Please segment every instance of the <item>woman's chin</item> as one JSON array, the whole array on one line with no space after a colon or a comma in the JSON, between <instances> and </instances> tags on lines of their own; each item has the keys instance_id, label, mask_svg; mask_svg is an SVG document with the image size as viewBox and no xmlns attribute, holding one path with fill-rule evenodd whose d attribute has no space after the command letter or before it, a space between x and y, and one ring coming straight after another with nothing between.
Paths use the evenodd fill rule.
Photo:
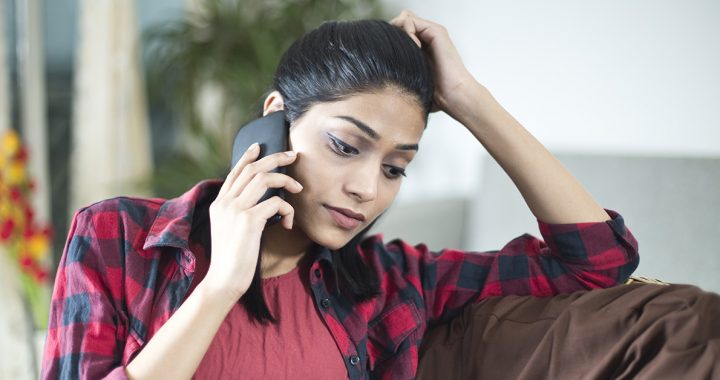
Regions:
<instances>
[{"instance_id":1,"label":"woman's chin","mask_svg":"<svg viewBox=\"0 0 720 380\"><path fill-rule=\"evenodd\" d=\"M330 239L326 236L322 236L324 237L310 238L317 244L327 248L331 250L336 250L342 248L346 244L348 240L339 241L338 239Z\"/></svg>"},{"instance_id":2,"label":"woman's chin","mask_svg":"<svg viewBox=\"0 0 720 380\"><path fill-rule=\"evenodd\" d=\"M293 226L293 230L297 229L315 243L331 250L336 250L341 248L347 244L350 240L363 230L367 224L363 223L352 229L347 229L340 226L330 217L326 214L327 210L322 206L321 218L311 218L309 227L306 223L307 219L301 220L298 219L296 224Z\"/></svg>"},{"instance_id":3,"label":"woman's chin","mask_svg":"<svg viewBox=\"0 0 720 380\"><path fill-rule=\"evenodd\" d=\"M327 230L325 232L321 231L317 234L311 233L307 235L311 240L318 244L331 250L336 250L341 248L347 244L351 239L354 235L350 236L342 231L331 231L329 234Z\"/></svg>"}]
</instances>

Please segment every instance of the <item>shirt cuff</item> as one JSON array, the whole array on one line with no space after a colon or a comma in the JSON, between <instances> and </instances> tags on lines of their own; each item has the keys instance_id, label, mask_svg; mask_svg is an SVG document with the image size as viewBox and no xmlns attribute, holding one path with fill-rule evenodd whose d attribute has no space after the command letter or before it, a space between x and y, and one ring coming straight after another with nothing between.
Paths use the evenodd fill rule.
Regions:
<instances>
[{"instance_id":1,"label":"shirt cuff","mask_svg":"<svg viewBox=\"0 0 720 380\"><path fill-rule=\"evenodd\" d=\"M624 218L618 212L608 209L604 209L612 219L598 222L564 223L559 224L547 223L537 219L539 228L545 242L553 253L560 255L565 259L570 261L581 262L593 261L592 257L614 250L620 246L629 252L627 257L637 255L637 241L625 225Z\"/></svg>"}]
</instances>

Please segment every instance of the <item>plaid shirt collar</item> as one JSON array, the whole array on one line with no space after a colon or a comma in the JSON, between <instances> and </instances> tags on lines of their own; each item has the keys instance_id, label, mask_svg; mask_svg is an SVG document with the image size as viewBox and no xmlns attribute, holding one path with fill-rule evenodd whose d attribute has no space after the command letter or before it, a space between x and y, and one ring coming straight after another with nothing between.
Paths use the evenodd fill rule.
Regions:
<instances>
[{"instance_id":1,"label":"plaid shirt collar","mask_svg":"<svg viewBox=\"0 0 720 380\"><path fill-rule=\"evenodd\" d=\"M188 249L189 245L189 239L192 226L193 216L196 210L197 204L205 199L211 193L215 196L224 180L216 179L207 179L198 183L180 196L165 201L159 210L149 230L143 246L145 250L155 247L164 246L169 246L184 249Z\"/></svg>"},{"instance_id":2,"label":"plaid shirt collar","mask_svg":"<svg viewBox=\"0 0 720 380\"><path fill-rule=\"evenodd\" d=\"M190 235L193 224L193 217L198 209L199 204L212 202L215 198L224 181L223 179L205 179L196 184L180 196L165 201L159 210L150 228L142 248L146 250L154 247L169 246L188 250ZM318 249L316 260L332 263L332 256L329 249L315 244L311 249Z\"/></svg>"}]
</instances>

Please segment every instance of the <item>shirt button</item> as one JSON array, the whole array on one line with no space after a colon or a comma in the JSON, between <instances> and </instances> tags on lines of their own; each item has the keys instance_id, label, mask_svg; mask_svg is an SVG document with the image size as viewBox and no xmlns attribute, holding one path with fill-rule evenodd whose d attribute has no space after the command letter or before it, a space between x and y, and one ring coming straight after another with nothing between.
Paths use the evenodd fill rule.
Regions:
<instances>
[{"instance_id":1,"label":"shirt button","mask_svg":"<svg viewBox=\"0 0 720 380\"><path fill-rule=\"evenodd\" d=\"M314 272L314 276L315 274L316 278L320 278L321 276L321 271L319 269L315 269Z\"/></svg>"},{"instance_id":2,"label":"shirt button","mask_svg":"<svg viewBox=\"0 0 720 380\"><path fill-rule=\"evenodd\" d=\"M356 366L359 362L360 360L358 356L357 355L353 355L350 357L350 361L351 365Z\"/></svg>"},{"instance_id":3,"label":"shirt button","mask_svg":"<svg viewBox=\"0 0 720 380\"><path fill-rule=\"evenodd\" d=\"M322 308L327 309L330 305L330 300L326 298L324 299L322 299L320 303L321 303Z\"/></svg>"}]
</instances>

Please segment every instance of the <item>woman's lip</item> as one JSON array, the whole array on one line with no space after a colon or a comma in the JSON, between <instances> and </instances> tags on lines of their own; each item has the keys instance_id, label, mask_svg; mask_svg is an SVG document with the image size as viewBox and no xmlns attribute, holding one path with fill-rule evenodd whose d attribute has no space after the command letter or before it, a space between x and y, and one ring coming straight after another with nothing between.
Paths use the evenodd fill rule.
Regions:
<instances>
[{"instance_id":1,"label":"woman's lip","mask_svg":"<svg viewBox=\"0 0 720 380\"><path fill-rule=\"evenodd\" d=\"M336 207L331 206L327 205L323 205L329 209L333 209L338 212L347 216L358 220L362 222L365 221L365 216L362 214L354 212L353 210Z\"/></svg>"},{"instance_id":2,"label":"woman's lip","mask_svg":"<svg viewBox=\"0 0 720 380\"><path fill-rule=\"evenodd\" d=\"M361 222L357 219L352 218L345 215L327 206L324 206L328 211L337 224L344 229L351 230L357 227Z\"/></svg>"}]
</instances>

